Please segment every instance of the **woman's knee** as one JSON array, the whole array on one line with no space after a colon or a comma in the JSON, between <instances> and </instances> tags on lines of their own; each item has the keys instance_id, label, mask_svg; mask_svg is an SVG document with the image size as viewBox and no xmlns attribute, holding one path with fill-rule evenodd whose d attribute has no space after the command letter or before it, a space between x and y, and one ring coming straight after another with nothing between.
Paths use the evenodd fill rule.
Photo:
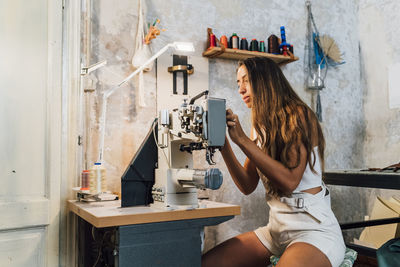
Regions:
<instances>
[{"instance_id":1,"label":"woman's knee","mask_svg":"<svg viewBox=\"0 0 400 267\"><path fill-rule=\"evenodd\" d=\"M230 239L220 244L203 255L202 260L202 267L217 266L267 266L269 263L269 258L271 254L265 246L261 243L257 237L254 232L249 232L240 235L236 237Z\"/></svg>"},{"instance_id":2,"label":"woman's knee","mask_svg":"<svg viewBox=\"0 0 400 267\"><path fill-rule=\"evenodd\" d=\"M331 264L327 256L320 250L316 247L307 243L299 242L291 245L287 248L279 260L277 267L286 266L297 267L301 267L305 266L310 267L316 266L321 267L331 267Z\"/></svg>"}]
</instances>

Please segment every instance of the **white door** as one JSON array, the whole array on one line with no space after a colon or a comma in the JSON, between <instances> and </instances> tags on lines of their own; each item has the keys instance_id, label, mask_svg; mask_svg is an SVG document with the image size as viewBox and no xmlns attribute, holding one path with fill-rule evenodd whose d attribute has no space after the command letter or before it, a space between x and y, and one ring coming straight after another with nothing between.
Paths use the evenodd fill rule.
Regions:
<instances>
[{"instance_id":1,"label":"white door","mask_svg":"<svg viewBox=\"0 0 400 267\"><path fill-rule=\"evenodd\" d=\"M0 0L0 266L59 266L59 228L61 161L61 79L62 21L62 0Z\"/></svg>"}]
</instances>

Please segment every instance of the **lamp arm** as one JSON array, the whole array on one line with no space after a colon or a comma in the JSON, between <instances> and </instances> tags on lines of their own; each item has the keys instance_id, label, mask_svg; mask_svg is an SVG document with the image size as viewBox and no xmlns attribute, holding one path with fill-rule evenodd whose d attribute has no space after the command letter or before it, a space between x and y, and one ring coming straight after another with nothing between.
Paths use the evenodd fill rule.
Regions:
<instances>
[{"instance_id":1,"label":"lamp arm","mask_svg":"<svg viewBox=\"0 0 400 267\"><path fill-rule=\"evenodd\" d=\"M106 114L108 98L118 89L124 84L130 80L130 79L143 70L146 66L157 58L168 50L168 48L173 47L173 43L169 43L160 50L150 58L142 65L114 87L104 92L103 97L103 102L100 123L100 136L99 149L98 154L99 152L99 158L98 162L103 162L104 148L105 129L106 119Z\"/></svg>"},{"instance_id":2,"label":"lamp arm","mask_svg":"<svg viewBox=\"0 0 400 267\"><path fill-rule=\"evenodd\" d=\"M104 147L105 132L106 116L107 105L108 99L106 95L107 94L103 94L103 102L101 115L100 124L99 131L100 129L100 138L99 147L98 154L99 152L98 162L103 163Z\"/></svg>"},{"instance_id":3,"label":"lamp arm","mask_svg":"<svg viewBox=\"0 0 400 267\"><path fill-rule=\"evenodd\" d=\"M173 44L171 43L165 46L150 58L143 64L137 69L128 76L123 80L116 86L105 92L106 98L107 98L112 94L120 87L127 82L133 77L144 69L146 66L168 50L169 47L173 47Z\"/></svg>"}]
</instances>

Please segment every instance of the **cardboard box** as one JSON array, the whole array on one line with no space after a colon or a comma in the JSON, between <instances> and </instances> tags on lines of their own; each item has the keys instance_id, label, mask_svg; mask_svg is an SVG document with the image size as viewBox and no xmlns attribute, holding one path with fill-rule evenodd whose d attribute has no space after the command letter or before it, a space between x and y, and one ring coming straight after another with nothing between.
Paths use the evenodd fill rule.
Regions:
<instances>
[{"instance_id":1,"label":"cardboard box","mask_svg":"<svg viewBox=\"0 0 400 267\"><path fill-rule=\"evenodd\" d=\"M380 247L389 240L395 238L400 237L400 224L399 223L395 224L389 224L376 226L366 227L362 232L359 239L362 242L368 244L376 249ZM391 199L387 200L377 197L374 204L370 217L371 220L389 218L400 217L400 203L399 198L393 197Z\"/></svg>"}]
</instances>

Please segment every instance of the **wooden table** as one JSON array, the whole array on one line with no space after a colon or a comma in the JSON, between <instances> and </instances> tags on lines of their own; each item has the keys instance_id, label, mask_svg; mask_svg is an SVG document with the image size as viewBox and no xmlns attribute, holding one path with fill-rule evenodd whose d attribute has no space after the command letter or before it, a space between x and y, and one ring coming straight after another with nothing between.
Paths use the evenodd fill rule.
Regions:
<instances>
[{"instance_id":1,"label":"wooden table","mask_svg":"<svg viewBox=\"0 0 400 267\"><path fill-rule=\"evenodd\" d=\"M107 238L114 235L114 248L112 252L115 266L201 266L201 236L204 226L216 225L231 219L236 215L240 215L240 206L202 200L199 208L191 210L167 210L161 207L149 206L144 206L121 208L120 201L93 202L89 203L70 200L68 204L68 209L80 218L79 236L85 236L79 242L79 249L78 264L84 266L92 266L94 262L87 256L94 248L87 248L89 244L97 240L88 241L93 235L93 231L99 229L104 233L109 233Z\"/></svg>"}]
</instances>

